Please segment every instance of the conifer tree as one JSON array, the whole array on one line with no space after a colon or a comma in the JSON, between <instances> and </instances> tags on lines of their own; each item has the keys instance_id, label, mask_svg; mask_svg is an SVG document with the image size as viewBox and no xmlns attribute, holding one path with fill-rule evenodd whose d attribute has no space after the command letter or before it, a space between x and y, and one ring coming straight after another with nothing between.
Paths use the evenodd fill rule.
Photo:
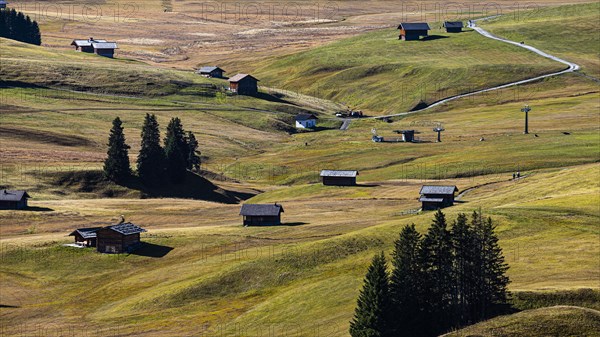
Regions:
<instances>
[{"instance_id":1,"label":"conifer tree","mask_svg":"<svg viewBox=\"0 0 600 337\"><path fill-rule=\"evenodd\" d=\"M107 157L104 164L104 172L107 178L115 182L120 183L124 181L129 177L131 172L128 154L129 147L126 143L125 136L123 130L122 123L119 117L116 117L113 121L108 143Z\"/></svg>"},{"instance_id":2,"label":"conifer tree","mask_svg":"<svg viewBox=\"0 0 600 337\"><path fill-rule=\"evenodd\" d=\"M181 122L179 118L172 118L168 126L165 141L166 170L169 178L173 183L181 183L185 178L187 163L187 159L189 151L185 137L184 131Z\"/></svg>"},{"instance_id":3,"label":"conifer tree","mask_svg":"<svg viewBox=\"0 0 600 337\"><path fill-rule=\"evenodd\" d=\"M192 131L188 131L186 140L187 144L188 151L187 160L187 169L197 173L200 169L201 159L200 161L198 146L198 141Z\"/></svg>"},{"instance_id":4,"label":"conifer tree","mask_svg":"<svg viewBox=\"0 0 600 337\"><path fill-rule=\"evenodd\" d=\"M389 320L392 326L392 332L394 336L405 336L409 337L422 335L425 322L423 318L423 304L419 295L421 293L422 275L418 257L421 240L421 236L417 231L414 224L403 227L399 237L395 242L395 248L392 257L392 263L393 269L390 278L390 293L392 308Z\"/></svg>"},{"instance_id":5,"label":"conifer tree","mask_svg":"<svg viewBox=\"0 0 600 337\"><path fill-rule=\"evenodd\" d=\"M435 214L432 224L423 239L420 252L420 261L423 271L423 290L421 294L424 304L424 308L429 322L427 334L433 334L440 333L445 331L452 326L453 322L452 308L454 299L453 294L453 286L452 271L453 267L452 244L446 221L445 216L439 209Z\"/></svg>"},{"instance_id":6,"label":"conifer tree","mask_svg":"<svg viewBox=\"0 0 600 337\"><path fill-rule=\"evenodd\" d=\"M451 234L454 262L453 279L454 279L455 319L459 325L464 325L472 322L472 307L476 301L474 294L473 286L476 281L476 272L474 266L477 259L476 243L476 239L474 231L468 223L466 215L461 213L458 216L452 227Z\"/></svg>"},{"instance_id":7,"label":"conifer tree","mask_svg":"<svg viewBox=\"0 0 600 337\"><path fill-rule=\"evenodd\" d=\"M390 308L390 300L388 290L388 275L386 267L386 261L383 252L374 257L365 277L363 287L358 298L357 305L354 316L350 324L350 333L352 337L384 337L391 336L388 331L389 327L387 319Z\"/></svg>"},{"instance_id":8,"label":"conifer tree","mask_svg":"<svg viewBox=\"0 0 600 337\"><path fill-rule=\"evenodd\" d=\"M0 10L0 37L7 38L27 43L39 45L41 44L41 37L39 27L36 21L32 21L30 17L21 12L17 12L14 8L9 10Z\"/></svg>"},{"instance_id":9,"label":"conifer tree","mask_svg":"<svg viewBox=\"0 0 600 337\"><path fill-rule=\"evenodd\" d=\"M164 174L165 164L165 153L160 144L160 136L159 125L155 115L146 114L141 134L141 145L137 161L137 170L140 178L144 184L153 185L160 183Z\"/></svg>"}]
</instances>

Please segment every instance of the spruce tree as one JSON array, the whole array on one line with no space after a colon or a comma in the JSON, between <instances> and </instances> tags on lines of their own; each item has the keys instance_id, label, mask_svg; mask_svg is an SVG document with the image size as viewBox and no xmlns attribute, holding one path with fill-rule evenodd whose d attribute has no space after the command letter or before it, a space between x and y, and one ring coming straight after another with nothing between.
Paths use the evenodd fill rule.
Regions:
<instances>
[{"instance_id":1,"label":"spruce tree","mask_svg":"<svg viewBox=\"0 0 600 337\"><path fill-rule=\"evenodd\" d=\"M390 300L388 290L388 275L386 267L386 261L383 252L374 257L365 277L364 284L359 296L354 316L350 324L350 333L352 337L382 337L391 336L388 331L389 325L387 321L388 314L390 307Z\"/></svg>"},{"instance_id":2,"label":"spruce tree","mask_svg":"<svg viewBox=\"0 0 600 337\"><path fill-rule=\"evenodd\" d=\"M186 170L187 166L188 148L183 128L179 118L172 118L168 126L165 141L166 170L169 178L173 183L181 183L185 178Z\"/></svg>"},{"instance_id":3,"label":"spruce tree","mask_svg":"<svg viewBox=\"0 0 600 337\"><path fill-rule=\"evenodd\" d=\"M455 319L459 325L463 325L471 323L473 319L472 313L474 304L476 300L473 287L476 282L476 274L475 265L479 252L475 249L477 248L475 233L473 229L468 223L466 215L461 213L458 216L452 227L451 234L454 262L453 278L454 278Z\"/></svg>"},{"instance_id":4,"label":"spruce tree","mask_svg":"<svg viewBox=\"0 0 600 337\"><path fill-rule=\"evenodd\" d=\"M123 130L122 123L119 117L116 117L113 122L109 137L108 146L107 157L104 164L104 173L107 178L118 183L124 182L130 175L130 164L128 154L129 147L126 143L125 136Z\"/></svg>"},{"instance_id":5,"label":"spruce tree","mask_svg":"<svg viewBox=\"0 0 600 337\"><path fill-rule=\"evenodd\" d=\"M160 144L160 136L159 125L155 115L146 114L141 134L141 145L137 161L137 168L138 174L143 183L149 185L155 185L160 183L164 174L165 162L165 153Z\"/></svg>"},{"instance_id":6,"label":"spruce tree","mask_svg":"<svg viewBox=\"0 0 600 337\"><path fill-rule=\"evenodd\" d=\"M424 328L424 324L427 324L423 318L423 304L419 295L421 291L422 278L421 269L418 256L421 240L421 236L417 231L414 224L403 227L399 237L395 242L395 248L392 257L392 263L393 269L390 278L390 293L392 308L390 317L390 321L392 326L392 332L394 336L421 336Z\"/></svg>"},{"instance_id":7,"label":"spruce tree","mask_svg":"<svg viewBox=\"0 0 600 337\"><path fill-rule=\"evenodd\" d=\"M429 322L427 334L434 334L444 332L454 324L452 310L454 300L453 283L453 267L452 244L446 221L445 216L439 209L435 214L433 222L423 239L419 256L421 266L423 270L423 289L421 295L424 302L424 307Z\"/></svg>"},{"instance_id":8,"label":"spruce tree","mask_svg":"<svg viewBox=\"0 0 600 337\"><path fill-rule=\"evenodd\" d=\"M193 132L189 131L186 139L188 151L187 160L187 169L197 173L200 169L201 159L200 161L198 146L198 142Z\"/></svg>"}]
</instances>

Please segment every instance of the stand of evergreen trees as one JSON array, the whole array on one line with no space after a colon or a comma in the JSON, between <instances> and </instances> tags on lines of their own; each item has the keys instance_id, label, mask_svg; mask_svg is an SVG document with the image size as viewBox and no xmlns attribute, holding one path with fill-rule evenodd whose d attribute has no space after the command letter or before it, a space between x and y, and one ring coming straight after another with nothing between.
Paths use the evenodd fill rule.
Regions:
<instances>
[{"instance_id":1,"label":"stand of evergreen trees","mask_svg":"<svg viewBox=\"0 0 600 337\"><path fill-rule=\"evenodd\" d=\"M367 272L350 328L350 334L354 337L381 337L414 336L421 337L436 336L445 332L486 319L507 309L508 295L507 287L509 280L505 273L508 268L494 232L495 227L491 218L483 219L481 212L474 212L469 220L465 214L459 214L449 230L444 214L438 210L427 233L423 237L412 224L403 228L396 242L392 258L392 272L388 275L384 253L375 256Z\"/></svg>"},{"instance_id":2,"label":"stand of evergreen trees","mask_svg":"<svg viewBox=\"0 0 600 337\"><path fill-rule=\"evenodd\" d=\"M35 45L41 45L41 35L37 21L32 21L29 16L25 16L22 12L18 12L13 9L0 10L0 37L11 39Z\"/></svg>"},{"instance_id":3,"label":"stand of evergreen trees","mask_svg":"<svg viewBox=\"0 0 600 337\"><path fill-rule=\"evenodd\" d=\"M200 168L200 160L197 140L191 131L186 133L179 118L172 118L168 126L163 148L161 144L159 126L155 115L146 114L141 134L141 145L137 160L137 168L138 176L145 185L152 186L162 184L167 180L173 183L182 183L185 179L187 170L197 172ZM114 182L121 183L127 180L131 174L128 152L129 147L126 143L121 122L118 116L113 122L113 127L110 133L107 156L104 167L105 176Z\"/></svg>"}]
</instances>

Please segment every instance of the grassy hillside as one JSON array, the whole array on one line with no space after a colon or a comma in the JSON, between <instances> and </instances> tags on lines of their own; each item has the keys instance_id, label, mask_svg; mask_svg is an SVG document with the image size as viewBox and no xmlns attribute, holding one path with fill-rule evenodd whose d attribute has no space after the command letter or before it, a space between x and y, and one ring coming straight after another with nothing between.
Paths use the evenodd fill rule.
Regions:
<instances>
[{"instance_id":1,"label":"grassy hillside","mask_svg":"<svg viewBox=\"0 0 600 337\"><path fill-rule=\"evenodd\" d=\"M584 5L572 5L538 9L532 12L525 12L518 15L508 15L486 22L482 23L483 27L500 36L517 41L524 41L528 44L581 65L583 73L596 77L600 77L600 35L587 33L595 30L598 25L600 6L599 1Z\"/></svg>"},{"instance_id":2,"label":"grassy hillside","mask_svg":"<svg viewBox=\"0 0 600 337\"><path fill-rule=\"evenodd\" d=\"M449 337L477 336L486 337L490 336L499 337L520 336L518 337L549 336L598 336L600 329L600 312L592 309L570 306L557 306L553 307L531 310L507 316L500 317L445 335Z\"/></svg>"},{"instance_id":3,"label":"grassy hillside","mask_svg":"<svg viewBox=\"0 0 600 337\"><path fill-rule=\"evenodd\" d=\"M273 86L288 88L330 99L377 114L408 111L422 101L429 104L446 97L534 76L562 69L562 65L540 57L514 46L487 39L470 30L460 34L448 34L441 31L435 23L429 40L405 42L398 40L397 30L388 29L361 35L302 52L260 63L254 72L266 83Z\"/></svg>"}]
</instances>

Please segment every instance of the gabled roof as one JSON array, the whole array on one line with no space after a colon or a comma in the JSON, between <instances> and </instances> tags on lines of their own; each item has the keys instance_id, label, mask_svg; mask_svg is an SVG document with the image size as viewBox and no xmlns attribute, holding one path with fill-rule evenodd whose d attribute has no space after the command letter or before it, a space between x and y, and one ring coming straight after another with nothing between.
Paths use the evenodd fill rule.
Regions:
<instances>
[{"instance_id":1,"label":"gabled roof","mask_svg":"<svg viewBox=\"0 0 600 337\"><path fill-rule=\"evenodd\" d=\"M130 235L144 232L148 232L146 230L140 227L129 222L125 222L127 223L123 223L106 227L107 228L117 232L124 235Z\"/></svg>"},{"instance_id":2,"label":"gabled roof","mask_svg":"<svg viewBox=\"0 0 600 337\"><path fill-rule=\"evenodd\" d=\"M26 191L22 190L0 190L0 201L20 201L24 198L30 198L30 197Z\"/></svg>"},{"instance_id":3,"label":"gabled roof","mask_svg":"<svg viewBox=\"0 0 600 337\"><path fill-rule=\"evenodd\" d=\"M118 47L116 43L114 42L99 42L95 40L96 41L92 42L92 47L96 49L118 49Z\"/></svg>"},{"instance_id":4,"label":"gabled roof","mask_svg":"<svg viewBox=\"0 0 600 337\"><path fill-rule=\"evenodd\" d=\"M426 23L401 23L398 28L399 29L403 29L407 31L424 30L431 30L430 26Z\"/></svg>"},{"instance_id":5,"label":"gabled roof","mask_svg":"<svg viewBox=\"0 0 600 337\"><path fill-rule=\"evenodd\" d=\"M91 47L93 42L98 42L103 43L107 41L105 40L95 40L97 39L91 40L80 40L76 39L70 44L72 45L76 45L79 47Z\"/></svg>"},{"instance_id":6,"label":"gabled roof","mask_svg":"<svg viewBox=\"0 0 600 337\"><path fill-rule=\"evenodd\" d=\"M203 73L210 73L215 70L219 70L223 72L225 72L224 70L219 67L213 66L202 66L198 71L198 72Z\"/></svg>"},{"instance_id":7,"label":"gabled roof","mask_svg":"<svg viewBox=\"0 0 600 337\"><path fill-rule=\"evenodd\" d=\"M425 185L421 187L420 193L421 195L426 194L433 194L448 195L452 195L459 190L456 186L445 186L429 185Z\"/></svg>"},{"instance_id":8,"label":"gabled roof","mask_svg":"<svg viewBox=\"0 0 600 337\"><path fill-rule=\"evenodd\" d=\"M358 171L354 170L322 170L320 174L321 177L355 177L358 175Z\"/></svg>"},{"instance_id":9,"label":"gabled roof","mask_svg":"<svg viewBox=\"0 0 600 337\"><path fill-rule=\"evenodd\" d=\"M246 204L242 205L242 207L240 211L240 215L245 216L279 216L281 212L284 212L283 206L278 204Z\"/></svg>"},{"instance_id":10,"label":"gabled roof","mask_svg":"<svg viewBox=\"0 0 600 337\"><path fill-rule=\"evenodd\" d=\"M92 238L96 238L97 234L95 233L103 227L93 227L91 228L83 228L77 229L70 234L69 235L69 236L73 236L77 233L83 237L81 238L87 239Z\"/></svg>"},{"instance_id":11,"label":"gabled roof","mask_svg":"<svg viewBox=\"0 0 600 337\"><path fill-rule=\"evenodd\" d=\"M0 0L0 5L5 5L9 3L3 0Z\"/></svg>"},{"instance_id":12,"label":"gabled roof","mask_svg":"<svg viewBox=\"0 0 600 337\"><path fill-rule=\"evenodd\" d=\"M300 113L302 114L298 114L295 119L297 121L314 120L315 120L319 119L315 116L316 115L310 114Z\"/></svg>"},{"instance_id":13,"label":"gabled roof","mask_svg":"<svg viewBox=\"0 0 600 337\"><path fill-rule=\"evenodd\" d=\"M230 78L229 77L229 82L238 82L247 77L249 77L255 80L255 81L259 81L259 80L252 76L248 74L238 74L234 76Z\"/></svg>"},{"instance_id":14,"label":"gabled roof","mask_svg":"<svg viewBox=\"0 0 600 337\"><path fill-rule=\"evenodd\" d=\"M444 23L444 27L447 28L463 28L464 26L463 22L461 21L445 21Z\"/></svg>"}]
</instances>

